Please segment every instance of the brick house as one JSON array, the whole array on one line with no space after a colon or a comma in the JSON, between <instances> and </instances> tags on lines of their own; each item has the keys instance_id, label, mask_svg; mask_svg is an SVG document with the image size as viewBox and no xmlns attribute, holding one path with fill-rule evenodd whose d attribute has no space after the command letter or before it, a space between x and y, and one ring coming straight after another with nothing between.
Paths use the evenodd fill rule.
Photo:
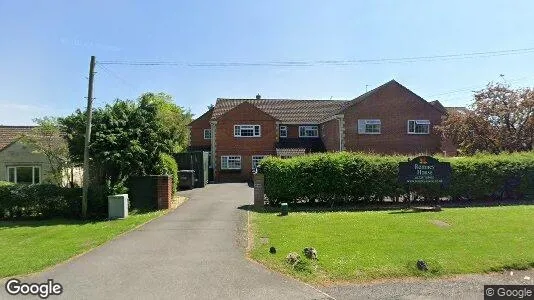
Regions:
<instances>
[{"instance_id":1,"label":"brick house","mask_svg":"<svg viewBox=\"0 0 534 300\"><path fill-rule=\"evenodd\" d=\"M190 124L190 149L209 151L214 159L212 163L216 182L233 182L250 180L253 169L262 158L269 155L275 155L283 158L315 152L336 151L361 151L385 154L429 154L442 153L446 155L456 155L456 148L433 130L433 126L438 125L449 109L457 109L443 107L439 101L428 102L394 80L392 80L350 101L334 100L310 100L262 99L259 95L254 99L217 99L215 106Z\"/></svg>"}]
</instances>

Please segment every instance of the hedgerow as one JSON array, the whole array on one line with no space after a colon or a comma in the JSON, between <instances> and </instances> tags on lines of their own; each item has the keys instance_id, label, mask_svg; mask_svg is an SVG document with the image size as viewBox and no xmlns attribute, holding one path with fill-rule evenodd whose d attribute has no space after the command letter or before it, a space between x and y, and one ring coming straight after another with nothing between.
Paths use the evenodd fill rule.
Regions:
<instances>
[{"instance_id":1,"label":"hedgerow","mask_svg":"<svg viewBox=\"0 0 534 300\"><path fill-rule=\"evenodd\" d=\"M77 218L81 216L81 210L82 188L68 188L50 184L38 184L32 185L16 184L0 182L0 219L9 219L30 217L49 218L58 217ZM104 186L95 185L90 187L88 195L88 216L92 218L99 218L107 215L107 197L110 193L108 187Z\"/></svg>"},{"instance_id":2,"label":"hedgerow","mask_svg":"<svg viewBox=\"0 0 534 300\"><path fill-rule=\"evenodd\" d=\"M384 156L356 153L341 152L339 153L326 153L303 156L286 159L271 157L264 159L261 163L261 171L265 176L265 194L271 204L276 204L280 202L361 202L382 201L387 198L396 199L407 195L407 186L397 181L399 162L409 160L408 156ZM410 191L427 198L480 199L487 199L498 192L508 178L517 177L522 180L518 192L523 194L530 190L534 189L534 152L493 155L479 155L468 157L444 158L437 158L441 161L451 162L452 172L451 184L446 189L436 185L430 186L410 186Z\"/></svg>"}]
</instances>

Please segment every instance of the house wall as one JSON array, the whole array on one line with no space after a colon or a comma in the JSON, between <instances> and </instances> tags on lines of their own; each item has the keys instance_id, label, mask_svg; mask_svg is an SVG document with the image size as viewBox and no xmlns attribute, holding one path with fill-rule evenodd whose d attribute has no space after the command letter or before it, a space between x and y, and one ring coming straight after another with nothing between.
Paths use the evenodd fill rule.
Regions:
<instances>
[{"instance_id":1,"label":"house wall","mask_svg":"<svg viewBox=\"0 0 534 300\"><path fill-rule=\"evenodd\" d=\"M441 137L432 129L429 135L416 135L407 133L407 120L422 119L431 121L431 128L441 122L442 113L410 91L397 83L387 85L373 93L364 100L349 107L344 111L345 129L345 146L348 151L363 151L387 154L396 154L441 153ZM381 134L358 134L358 119L381 119Z\"/></svg>"},{"instance_id":2,"label":"house wall","mask_svg":"<svg viewBox=\"0 0 534 300\"><path fill-rule=\"evenodd\" d=\"M277 132L276 120L270 116L249 103L244 103L239 105L222 116L217 120L216 141L216 159L215 178L216 182L241 182L250 180L252 177L252 155L276 155L275 145ZM234 126L239 124L248 125L261 125L261 137L234 137ZM241 170L221 170L221 157L227 155L241 155Z\"/></svg>"},{"instance_id":3,"label":"house wall","mask_svg":"<svg viewBox=\"0 0 534 300\"><path fill-rule=\"evenodd\" d=\"M210 122L212 115L213 110L210 110L204 114L190 124L190 144L191 148L195 149L204 148L208 149L211 145L211 139L204 139L204 129L210 129L211 127Z\"/></svg>"},{"instance_id":4,"label":"house wall","mask_svg":"<svg viewBox=\"0 0 534 300\"><path fill-rule=\"evenodd\" d=\"M0 151L0 181L7 181L7 167L14 166L37 166L41 167L41 171L42 183L47 182L48 176L50 172L50 166L46 158L43 154L39 153L32 153L33 151L31 147L21 142L16 142Z\"/></svg>"},{"instance_id":5,"label":"house wall","mask_svg":"<svg viewBox=\"0 0 534 300\"><path fill-rule=\"evenodd\" d=\"M340 151L339 130L339 119L333 119L320 125L321 131L321 138L325 147L327 151Z\"/></svg>"}]
</instances>

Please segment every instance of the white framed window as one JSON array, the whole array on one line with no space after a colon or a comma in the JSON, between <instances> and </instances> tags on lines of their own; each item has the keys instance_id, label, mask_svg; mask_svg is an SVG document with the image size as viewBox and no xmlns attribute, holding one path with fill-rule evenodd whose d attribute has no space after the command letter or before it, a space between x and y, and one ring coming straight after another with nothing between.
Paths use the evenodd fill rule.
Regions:
<instances>
[{"instance_id":1,"label":"white framed window","mask_svg":"<svg viewBox=\"0 0 534 300\"><path fill-rule=\"evenodd\" d=\"M261 125L234 125L234 137L261 137Z\"/></svg>"},{"instance_id":2,"label":"white framed window","mask_svg":"<svg viewBox=\"0 0 534 300\"><path fill-rule=\"evenodd\" d=\"M255 170L259 164L260 161L268 155L253 155L252 158L252 170Z\"/></svg>"},{"instance_id":3,"label":"white framed window","mask_svg":"<svg viewBox=\"0 0 534 300\"><path fill-rule=\"evenodd\" d=\"M241 156L221 156L221 169L224 170L240 170L241 168Z\"/></svg>"},{"instance_id":4,"label":"white framed window","mask_svg":"<svg viewBox=\"0 0 534 300\"><path fill-rule=\"evenodd\" d=\"M37 184L41 183L41 166L8 166L7 169L7 178L9 182L21 184Z\"/></svg>"},{"instance_id":5,"label":"white framed window","mask_svg":"<svg viewBox=\"0 0 534 300\"><path fill-rule=\"evenodd\" d=\"M280 131L279 129L280 137L283 138L287 138L288 131L287 126L283 125L281 126L280 127Z\"/></svg>"},{"instance_id":6,"label":"white framed window","mask_svg":"<svg viewBox=\"0 0 534 300\"><path fill-rule=\"evenodd\" d=\"M428 120L408 120L408 124L407 129L408 134L429 134L430 132L430 121Z\"/></svg>"},{"instance_id":7,"label":"white framed window","mask_svg":"<svg viewBox=\"0 0 534 300\"><path fill-rule=\"evenodd\" d=\"M316 125L307 125L305 126L299 126L299 137L319 137L319 133L318 126Z\"/></svg>"},{"instance_id":8,"label":"white framed window","mask_svg":"<svg viewBox=\"0 0 534 300\"><path fill-rule=\"evenodd\" d=\"M211 134L211 129L204 129L204 139L211 140L212 135Z\"/></svg>"},{"instance_id":9,"label":"white framed window","mask_svg":"<svg viewBox=\"0 0 534 300\"><path fill-rule=\"evenodd\" d=\"M358 122L358 133L361 134L380 134L381 132L381 120L379 119L359 119Z\"/></svg>"}]
</instances>

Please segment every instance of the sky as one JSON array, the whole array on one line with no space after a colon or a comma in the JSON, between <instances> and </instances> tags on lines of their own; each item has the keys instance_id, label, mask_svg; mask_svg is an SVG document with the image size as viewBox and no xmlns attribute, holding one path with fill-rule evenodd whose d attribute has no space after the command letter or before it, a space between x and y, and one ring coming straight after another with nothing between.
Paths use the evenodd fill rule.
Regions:
<instances>
[{"instance_id":1,"label":"sky","mask_svg":"<svg viewBox=\"0 0 534 300\"><path fill-rule=\"evenodd\" d=\"M472 101L472 91L481 89L490 81L507 81L515 87L534 86L534 51L515 54L457 59L418 60L410 62L355 63L347 65L328 65L313 63L309 66L186 66L187 63L249 63L283 61L361 60L429 56L534 48L534 36L531 23L534 16L534 1L399 1L390 0L362 1L347 0L317 1L278 0L262 1L175 1L171 0L127 1L0 0L0 125L31 125L33 119L48 116L65 116L86 105L87 83L90 56L95 54L97 62L114 61L164 61L181 63L174 66L97 65L94 86L94 106L102 106L117 99L134 99L145 92L166 92L173 96L176 103L199 116L218 98L253 98L259 93L264 98L317 99L351 99L393 78L427 100L439 100L446 106L465 106Z\"/></svg>"}]
</instances>

